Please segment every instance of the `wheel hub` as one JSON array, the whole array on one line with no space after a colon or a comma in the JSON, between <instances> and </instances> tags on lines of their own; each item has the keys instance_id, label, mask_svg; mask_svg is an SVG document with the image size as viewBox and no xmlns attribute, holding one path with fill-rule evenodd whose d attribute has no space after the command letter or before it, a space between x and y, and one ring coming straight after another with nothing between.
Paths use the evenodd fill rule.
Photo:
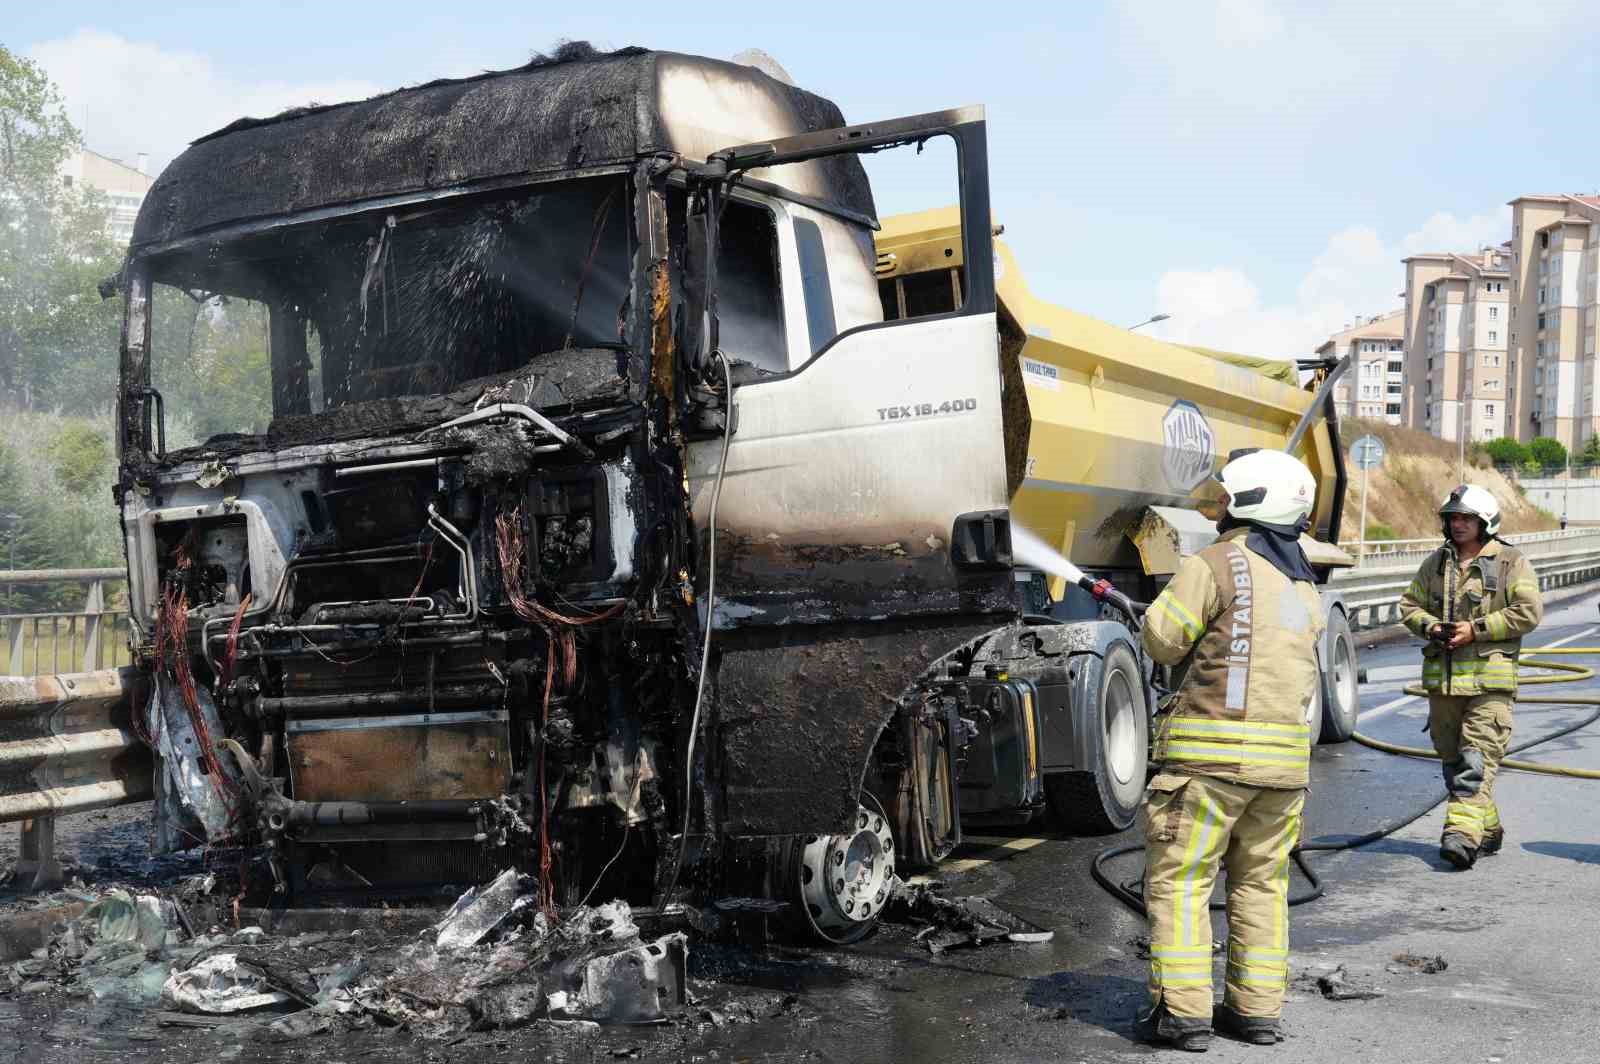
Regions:
<instances>
[{"instance_id":1,"label":"wheel hub","mask_svg":"<svg viewBox=\"0 0 1600 1064\"><path fill-rule=\"evenodd\" d=\"M876 919L887 900L895 872L895 850L890 827L882 812L873 805L859 804L853 828L843 834L808 837L802 852L799 870L801 899L816 930L830 937Z\"/></svg>"}]
</instances>

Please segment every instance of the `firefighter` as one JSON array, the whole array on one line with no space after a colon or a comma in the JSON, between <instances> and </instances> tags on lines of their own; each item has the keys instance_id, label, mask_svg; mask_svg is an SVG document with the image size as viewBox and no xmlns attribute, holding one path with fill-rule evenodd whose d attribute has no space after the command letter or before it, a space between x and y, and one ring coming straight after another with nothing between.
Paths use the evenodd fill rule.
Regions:
<instances>
[{"instance_id":1,"label":"firefighter","mask_svg":"<svg viewBox=\"0 0 1600 1064\"><path fill-rule=\"evenodd\" d=\"M1499 852L1505 835L1491 789L1510 740L1520 641L1540 623L1543 606L1534 569L1517 549L1497 539L1501 510L1493 495L1481 486L1460 485L1451 492L1439 510L1446 542L1425 560L1401 601L1401 620L1412 633L1428 640L1423 649L1423 684L1429 693L1429 729L1449 794L1439 856L1460 870L1471 869L1477 858Z\"/></svg>"},{"instance_id":2,"label":"firefighter","mask_svg":"<svg viewBox=\"0 0 1600 1064\"><path fill-rule=\"evenodd\" d=\"M1232 458L1217 476L1228 499L1217 542L1186 560L1147 612L1141 640L1153 659L1183 673L1157 722L1153 775L1140 816L1146 839L1145 899L1151 934L1148 1023L1156 1040L1193 1052L1208 1049L1213 1026L1258 1045L1280 1042L1279 1019L1288 977L1288 885L1290 854L1298 839L1308 778L1311 704L1320 680L1316 646L1323 628L1315 576L1298 542L1313 504L1315 481L1303 463L1279 451L1253 451ZM1219 866L1226 869L1228 937L1223 1005L1213 1008L1210 897Z\"/></svg>"}]
</instances>

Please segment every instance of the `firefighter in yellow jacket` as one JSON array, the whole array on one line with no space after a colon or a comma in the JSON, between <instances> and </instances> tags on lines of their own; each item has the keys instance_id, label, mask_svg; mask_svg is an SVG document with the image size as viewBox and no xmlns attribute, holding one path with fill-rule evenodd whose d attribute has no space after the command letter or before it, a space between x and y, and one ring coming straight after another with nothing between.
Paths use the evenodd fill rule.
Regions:
<instances>
[{"instance_id":1,"label":"firefighter in yellow jacket","mask_svg":"<svg viewBox=\"0 0 1600 1064\"><path fill-rule=\"evenodd\" d=\"M1446 541L1422 565L1401 601L1401 620L1412 633L1428 640L1423 650L1423 684L1429 693L1429 729L1449 793L1440 856L1459 869L1471 869L1478 856L1498 852L1505 834L1491 793L1498 768L1510 742L1520 640L1541 622L1542 602L1534 569L1518 550L1496 539L1500 521L1499 505L1491 493L1480 486L1459 485L1439 509Z\"/></svg>"},{"instance_id":2,"label":"firefighter in yellow jacket","mask_svg":"<svg viewBox=\"0 0 1600 1064\"><path fill-rule=\"evenodd\" d=\"M1218 475L1229 501L1218 541L1185 561L1148 610L1141 639L1157 663L1183 667L1174 697L1158 719L1154 755L1158 771L1150 782L1141 818L1146 837L1145 899L1151 931L1150 1009L1146 1017L1157 1040L1194 1052L1208 1049L1214 1021L1222 1031L1256 1044L1275 1044L1288 976L1288 889L1290 853L1299 836L1308 776L1311 703L1320 680L1316 647L1323 628L1315 575L1297 541L1313 504L1315 482L1303 463L1282 452L1255 451L1233 458ZM1212 991L1212 928L1208 904L1219 866L1226 869L1228 937L1223 1005L1214 1010Z\"/></svg>"}]
</instances>

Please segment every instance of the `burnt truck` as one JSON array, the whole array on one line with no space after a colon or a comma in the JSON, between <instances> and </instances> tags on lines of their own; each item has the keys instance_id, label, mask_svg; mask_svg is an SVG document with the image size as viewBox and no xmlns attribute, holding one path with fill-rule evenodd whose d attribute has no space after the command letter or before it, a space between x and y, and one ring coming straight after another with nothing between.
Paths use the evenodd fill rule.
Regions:
<instances>
[{"instance_id":1,"label":"burnt truck","mask_svg":"<svg viewBox=\"0 0 1600 1064\"><path fill-rule=\"evenodd\" d=\"M155 757L153 837L162 850L231 842L260 847L262 876L287 898L418 895L485 880L511 865L538 876L546 906L611 895L649 906L698 901L780 903L805 931L841 943L870 932L898 874L934 864L959 842L962 815L1026 821L1054 800L1089 826L1126 827L1133 805L1107 751L1107 698L1142 774L1152 679L1125 617L1094 602L1069 622L1029 602L1041 584L1012 561L1010 501L1028 475L1030 418L1018 323L998 313L983 111L976 107L848 126L834 104L747 65L631 48L577 56L234 124L193 144L162 173L143 203L118 288L125 300L118 408L119 482L136 658L151 687L138 724ZM959 202L939 267L910 280L881 277L877 212L864 160L893 148L914 155L941 144Z\"/></svg>"}]
</instances>

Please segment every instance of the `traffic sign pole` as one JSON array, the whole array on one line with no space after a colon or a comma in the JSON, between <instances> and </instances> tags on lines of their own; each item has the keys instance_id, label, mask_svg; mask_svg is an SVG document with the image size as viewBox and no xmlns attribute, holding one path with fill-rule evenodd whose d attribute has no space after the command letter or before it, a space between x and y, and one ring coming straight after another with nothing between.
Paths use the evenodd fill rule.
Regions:
<instances>
[{"instance_id":1,"label":"traffic sign pole","mask_svg":"<svg viewBox=\"0 0 1600 1064\"><path fill-rule=\"evenodd\" d=\"M1382 462L1385 456L1385 449L1381 439L1373 435L1368 434L1355 441L1351 449L1351 456L1355 463L1362 471L1361 509L1360 528L1358 538L1358 566L1363 562L1365 553L1367 520L1367 506L1370 468Z\"/></svg>"},{"instance_id":2,"label":"traffic sign pole","mask_svg":"<svg viewBox=\"0 0 1600 1064\"><path fill-rule=\"evenodd\" d=\"M1362 482L1360 526L1357 567L1361 567L1364 561L1367 521L1367 508L1368 486L1370 467L1363 462L1362 469L1363 475Z\"/></svg>"}]
</instances>

